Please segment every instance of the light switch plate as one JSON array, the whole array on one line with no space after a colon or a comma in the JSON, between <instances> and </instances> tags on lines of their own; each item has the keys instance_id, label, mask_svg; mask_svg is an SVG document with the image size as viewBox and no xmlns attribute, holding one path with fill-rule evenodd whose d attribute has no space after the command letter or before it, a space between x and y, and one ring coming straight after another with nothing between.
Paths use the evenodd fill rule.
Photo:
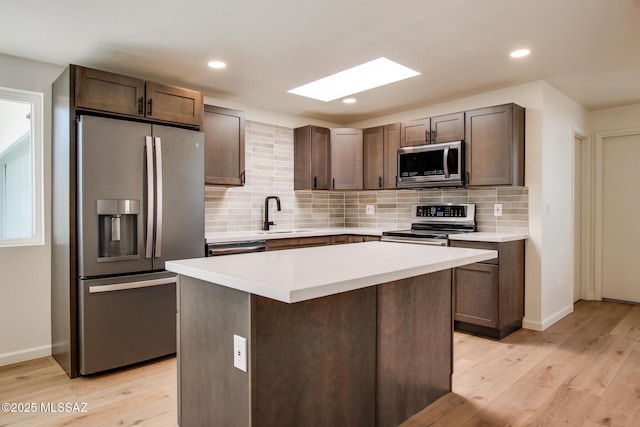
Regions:
<instances>
[{"instance_id":1,"label":"light switch plate","mask_svg":"<svg viewBox=\"0 0 640 427\"><path fill-rule=\"evenodd\" d=\"M497 217L501 217L503 213L502 208L502 204L494 204L494 216Z\"/></svg>"},{"instance_id":2,"label":"light switch plate","mask_svg":"<svg viewBox=\"0 0 640 427\"><path fill-rule=\"evenodd\" d=\"M375 213L375 206L373 205L366 205L366 215L374 215Z\"/></svg>"},{"instance_id":3,"label":"light switch plate","mask_svg":"<svg viewBox=\"0 0 640 427\"><path fill-rule=\"evenodd\" d=\"M234 367L245 372L247 372L246 338L236 335L233 336L234 344Z\"/></svg>"}]
</instances>

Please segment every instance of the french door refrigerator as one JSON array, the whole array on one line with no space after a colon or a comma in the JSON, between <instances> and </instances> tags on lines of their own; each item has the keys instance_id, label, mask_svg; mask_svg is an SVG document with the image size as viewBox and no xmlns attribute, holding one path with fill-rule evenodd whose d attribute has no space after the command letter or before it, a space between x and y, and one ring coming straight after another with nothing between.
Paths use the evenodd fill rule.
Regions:
<instances>
[{"instance_id":1,"label":"french door refrigerator","mask_svg":"<svg viewBox=\"0 0 640 427\"><path fill-rule=\"evenodd\" d=\"M176 302L175 275L164 270L165 261L204 256L204 137L201 132L159 125L91 116L80 116L77 125L77 221L78 275L77 280L78 312L78 361L80 374L87 375L174 353L176 349Z\"/></svg>"}]
</instances>

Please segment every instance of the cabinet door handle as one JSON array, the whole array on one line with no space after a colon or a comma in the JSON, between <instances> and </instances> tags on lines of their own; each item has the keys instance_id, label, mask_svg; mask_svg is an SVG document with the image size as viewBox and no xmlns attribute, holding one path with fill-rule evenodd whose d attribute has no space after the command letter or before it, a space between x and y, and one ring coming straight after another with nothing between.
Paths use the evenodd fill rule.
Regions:
<instances>
[{"instance_id":1,"label":"cabinet door handle","mask_svg":"<svg viewBox=\"0 0 640 427\"><path fill-rule=\"evenodd\" d=\"M382 188L383 186L383 180L382 176L379 176L379 188Z\"/></svg>"},{"instance_id":2,"label":"cabinet door handle","mask_svg":"<svg viewBox=\"0 0 640 427\"><path fill-rule=\"evenodd\" d=\"M335 178L332 178L332 188L335 189Z\"/></svg>"},{"instance_id":3,"label":"cabinet door handle","mask_svg":"<svg viewBox=\"0 0 640 427\"><path fill-rule=\"evenodd\" d=\"M139 115L143 115L144 97L140 97L138 100L138 113Z\"/></svg>"},{"instance_id":4,"label":"cabinet door handle","mask_svg":"<svg viewBox=\"0 0 640 427\"><path fill-rule=\"evenodd\" d=\"M241 184L244 185L245 185L246 181L246 171L242 171L240 178L241 180Z\"/></svg>"},{"instance_id":5,"label":"cabinet door handle","mask_svg":"<svg viewBox=\"0 0 640 427\"><path fill-rule=\"evenodd\" d=\"M317 176L314 176L313 181L313 187L314 189L317 188Z\"/></svg>"},{"instance_id":6,"label":"cabinet door handle","mask_svg":"<svg viewBox=\"0 0 640 427\"><path fill-rule=\"evenodd\" d=\"M148 108L147 115L150 116L152 115L152 99L149 99L148 102Z\"/></svg>"},{"instance_id":7,"label":"cabinet door handle","mask_svg":"<svg viewBox=\"0 0 640 427\"><path fill-rule=\"evenodd\" d=\"M436 137L437 129L436 131L435 129L431 131L432 133L431 141L432 143L436 143Z\"/></svg>"},{"instance_id":8,"label":"cabinet door handle","mask_svg":"<svg viewBox=\"0 0 640 427\"><path fill-rule=\"evenodd\" d=\"M430 143L430 130L426 130L425 133L425 139L426 143Z\"/></svg>"}]
</instances>

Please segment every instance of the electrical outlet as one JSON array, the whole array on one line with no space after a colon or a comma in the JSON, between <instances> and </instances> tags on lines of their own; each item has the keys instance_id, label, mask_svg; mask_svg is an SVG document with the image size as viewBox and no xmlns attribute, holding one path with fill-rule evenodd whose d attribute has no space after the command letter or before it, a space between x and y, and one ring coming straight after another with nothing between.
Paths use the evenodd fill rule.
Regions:
<instances>
[{"instance_id":1,"label":"electrical outlet","mask_svg":"<svg viewBox=\"0 0 640 427\"><path fill-rule=\"evenodd\" d=\"M497 217L501 217L503 213L502 210L502 204L494 204L494 216Z\"/></svg>"},{"instance_id":2,"label":"electrical outlet","mask_svg":"<svg viewBox=\"0 0 640 427\"><path fill-rule=\"evenodd\" d=\"M375 206L373 205L366 205L366 215L374 215L375 213Z\"/></svg>"},{"instance_id":3,"label":"electrical outlet","mask_svg":"<svg viewBox=\"0 0 640 427\"><path fill-rule=\"evenodd\" d=\"M235 335L233 336L234 342L234 367L247 373L246 338Z\"/></svg>"}]
</instances>

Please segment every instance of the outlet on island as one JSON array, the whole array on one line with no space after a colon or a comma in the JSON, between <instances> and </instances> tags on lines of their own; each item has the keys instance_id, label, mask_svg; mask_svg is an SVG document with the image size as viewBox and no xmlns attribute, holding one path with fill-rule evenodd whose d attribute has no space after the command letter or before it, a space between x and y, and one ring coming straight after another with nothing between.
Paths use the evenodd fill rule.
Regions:
<instances>
[{"instance_id":1,"label":"outlet on island","mask_svg":"<svg viewBox=\"0 0 640 427\"><path fill-rule=\"evenodd\" d=\"M374 215L375 213L375 206L373 205L366 205L366 215Z\"/></svg>"},{"instance_id":2,"label":"outlet on island","mask_svg":"<svg viewBox=\"0 0 640 427\"><path fill-rule=\"evenodd\" d=\"M247 352L246 343L246 338L235 335L233 336L234 346L234 367L242 371L247 372L247 361L246 350Z\"/></svg>"}]
</instances>

